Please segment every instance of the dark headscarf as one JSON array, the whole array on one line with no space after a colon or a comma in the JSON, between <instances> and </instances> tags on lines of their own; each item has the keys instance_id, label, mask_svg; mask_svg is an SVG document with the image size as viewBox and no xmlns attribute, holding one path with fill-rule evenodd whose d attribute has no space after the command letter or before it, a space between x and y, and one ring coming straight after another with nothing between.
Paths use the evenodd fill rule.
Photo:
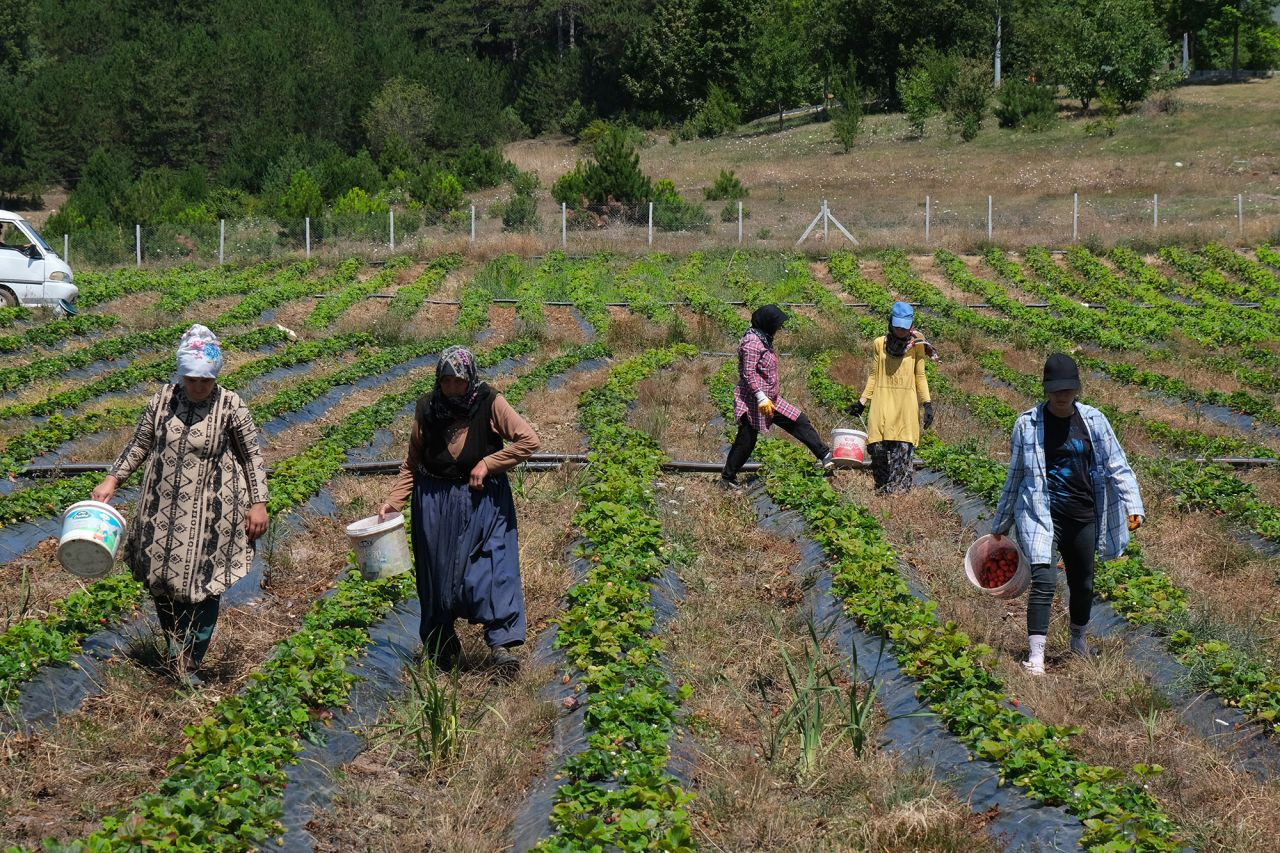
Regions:
<instances>
[{"instance_id":1,"label":"dark headscarf","mask_svg":"<svg viewBox=\"0 0 1280 853\"><path fill-rule=\"evenodd\" d=\"M785 313L776 305L771 304L758 307L751 316L751 326L760 336L768 347L772 348L774 335L783 327L786 319Z\"/></svg>"},{"instance_id":2,"label":"dark headscarf","mask_svg":"<svg viewBox=\"0 0 1280 853\"><path fill-rule=\"evenodd\" d=\"M435 425L442 426L474 417L489 389L487 384L479 381L475 356L463 346L451 346L443 351L436 365L436 384L429 396L426 409L429 420ZM467 380L467 388L459 397L448 397L441 391L441 380L449 376Z\"/></svg>"}]
</instances>

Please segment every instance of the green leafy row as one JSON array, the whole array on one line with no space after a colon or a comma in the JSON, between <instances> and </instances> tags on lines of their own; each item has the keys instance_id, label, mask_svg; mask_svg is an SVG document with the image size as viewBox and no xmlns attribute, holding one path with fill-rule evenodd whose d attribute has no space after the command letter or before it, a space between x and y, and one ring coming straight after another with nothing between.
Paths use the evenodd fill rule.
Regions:
<instances>
[{"instance_id":1,"label":"green leafy row","mask_svg":"<svg viewBox=\"0 0 1280 853\"><path fill-rule=\"evenodd\" d=\"M333 593L312 603L299 631L274 647L267 662L243 691L219 702L200 722L184 728L189 745L170 762L170 773L155 792L143 795L123 814L103 820L102 828L86 838L66 844L47 840L46 850L104 853L148 849L220 851L246 851L267 846L280 831L287 766L295 762L303 740L324 737L322 719L327 709L344 705L357 679L346 668L371 642L369 630L399 602L415 596L415 582L411 573L378 580L365 580L354 569L339 582Z\"/></svg>"},{"instance_id":2,"label":"green leafy row","mask_svg":"<svg viewBox=\"0 0 1280 853\"><path fill-rule=\"evenodd\" d=\"M1264 266L1220 244L1210 243L1201 249L1201 254L1220 268L1231 273L1244 282L1256 293L1275 297L1280 291L1280 279Z\"/></svg>"},{"instance_id":3,"label":"green leafy row","mask_svg":"<svg viewBox=\"0 0 1280 853\"><path fill-rule=\"evenodd\" d=\"M109 407L81 415L65 416L59 413L52 414L40 425L11 437L0 451L0 476L12 476L18 473L35 457L55 449L64 443L98 432L132 425L143 413L146 404ZM363 335L335 337L322 341L299 344L281 353L256 360L231 371L220 379L221 384L231 390L241 387L248 381L276 368L308 361L319 356L343 351L352 347L354 339L368 338ZM276 396L280 399L277 410L253 409L257 418L267 417L299 407L329 387L349 380L340 376L307 397L310 387L287 389ZM318 385L322 380L311 380ZM171 360L167 366L173 369Z\"/></svg>"},{"instance_id":4,"label":"green leafy row","mask_svg":"<svg viewBox=\"0 0 1280 853\"><path fill-rule=\"evenodd\" d=\"M73 408L107 393L124 391L142 383L166 381L176 371L176 358L169 357L145 364L135 364L109 373L87 384L28 403L12 404L0 408L0 419L47 415ZM299 344L276 355L250 362L233 372L247 380L268 371L315 358L320 355L343 350L356 345L356 338L367 341L367 335L353 336L335 336L322 341ZM275 328L260 328L249 332L222 338L223 349L229 351L249 351L288 340L285 333ZM230 372L221 382L226 385Z\"/></svg>"},{"instance_id":5,"label":"green leafy row","mask_svg":"<svg viewBox=\"0 0 1280 853\"><path fill-rule=\"evenodd\" d=\"M34 318L34 313L28 308L21 306L5 306L0 308L0 327L11 327L16 323L22 321L28 321Z\"/></svg>"},{"instance_id":6,"label":"green leafy row","mask_svg":"<svg viewBox=\"0 0 1280 853\"><path fill-rule=\"evenodd\" d=\"M157 304L158 309L178 313L199 302L227 296L243 295L262 287L261 279L279 265L277 261L269 260L241 269L230 267L215 267L199 271L193 271L167 286Z\"/></svg>"},{"instance_id":7,"label":"green leafy row","mask_svg":"<svg viewBox=\"0 0 1280 853\"><path fill-rule=\"evenodd\" d=\"M54 320L33 327L19 334L0 336L0 354L27 350L33 346L54 346L73 336L86 336L117 325L118 319L106 315L83 314Z\"/></svg>"},{"instance_id":8,"label":"green leafy row","mask_svg":"<svg viewBox=\"0 0 1280 853\"><path fill-rule=\"evenodd\" d=\"M605 303L605 294L609 288L609 273L605 258L597 255L586 261L572 265L567 272L566 294L584 318L599 335L603 335L610 323L611 317Z\"/></svg>"},{"instance_id":9,"label":"green leafy row","mask_svg":"<svg viewBox=\"0 0 1280 853\"><path fill-rule=\"evenodd\" d=\"M0 706L9 706L16 698L20 685L30 679L44 665L67 662L79 650L84 639L133 609L143 592L142 586L127 573L119 573L72 593L52 606L50 615L43 619L22 619L0 635Z\"/></svg>"},{"instance_id":10,"label":"green leafy row","mask_svg":"<svg viewBox=\"0 0 1280 853\"><path fill-rule=\"evenodd\" d=\"M667 271L671 263L670 257L663 254L650 254L630 264L617 278L615 285L617 292L628 305L630 310L657 323L670 324L677 320L677 314L668 302L675 301Z\"/></svg>"},{"instance_id":11,"label":"green leafy row","mask_svg":"<svg viewBox=\"0 0 1280 853\"><path fill-rule=\"evenodd\" d=\"M690 307L695 313L707 316L728 332L739 337L746 332L750 324L721 299L708 292L701 280L705 272L705 258L700 252L691 253L686 262L672 274L671 279L675 291Z\"/></svg>"},{"instance_id":12,"label":"green leafy row","mask_svg":"<svg viewBox=\"0 0 1280 853\"><path fill-rule=\"evenodd\" d=\"M298 454L282 461L275 468L269 483L268 512L273 514L301 503L317 492L340 468L348 449L371 441L375 432L390 425L404 408L434 387L434 374L417 381L405 391L387 396L348 415L339 422L324 429L322 438ZM521 338L475 354L480 367L490 366L508 358L526 354L536 349L536 341Z\"/></svg>"},{"instance_id":13,"label":"green leafy row","mask_svg":"<svg viewBox=\"0 0 1280 853\"><path fill-rule=\"evenodd\" d=\"M267 310L320 293L326 292L342 285L359 267L359 261L349 260L340 264L334 274L311 280L307 277L317 264L313 260L292 264L245 295L238 304L219 315L213 322L214 330L254 322Z\"/></svg>"},{"instance_id":14,"label":"green leafy row","mask_svg":"<svg viewBox=\"0 0 1280 853\"><path fill-rule=\"evenodd\" d=\"M1179 247L1169 246L1159 249L1159 256L1177 270L1204 288L1220 295L1239 300L1258 303L1258 312L1273 319L1280 310L1280 299L1273 295L1270 287L1258 288L1250 278L1243 283L1229 278L1223 274L1204 258ZM1241 309L1252 313L1255 309Z\"/></svg>"},{"instance_id":15,"label":"green leafy row","mask_svg":"<svg viewBox=\"0 0 1280 853\"><path fill-rule=\"evenodd\" d=\"M398 289L394 295L388 308L389 313L396 316L411 317L417 313L426 299L437 291L449 273L461 266L462 256L458 253L450 253L434 258L413 282Z\"/></svg>"},{"instance_id":16,"label":"green leafy row","mask_svg":"<svg viewBox=\"0 0 1280 853\"><path fill-rule=\"evenodd\" d=\"M1259 259L1264 263L1275 269L1280 270L1280 251L1272 247L1265 244L1259 244L1256 248L1256 253Z\"/></svg>"},{"instance_id":17,"label":"green leafy row","mask_svg":"<svg viewBox=\"0 0 1280 853\"><path fill-rule=\"evenodd\" d=\"M664 540L651 489L664 457L654 439L626 425L627 408L639 381L678 359L697 355L693 346L679 345L642 354L616 366L604 386L585 392L579 402L579 421L591 444L589 480L580 491L581 505L573 520L587 542L580 553L591 562L587 573L568 593L569 607L559 620L556 641L582 675L587 705L585 716L586 748L560 768L565 780L555 793L551 821L555 834L534 848L542 851L619 850L691 850L693 845L685 803L691 798L665 770L679 702L689 694L687 688L674 690L660 664L662 644L654 634L655 614L650 602L651 584L669 563L669 547Z\"/></svg>"},{"instance_id":18,"label":"green leafy row","mask_svg":"<svg viewBox=\"0 0 1280 853\"><path fill-rule=\"evenodd\" d=\"M612 358L612 350L605 343L597 342L573 347L562 354L542 363L532 370L524 374L502 392L504 397L512 406L517 406L527 393L540 387L551 377L562 373L587 360Z\"/></svg>"},{"instance_id":19,"label":"green leafy row","mask_svg":"<svg viewBox=\"0 0 1280 853\"><path fill-rule=\"evenodd\" d=\"M491 301L490 292L472 283L461 291L459 312L456 324L459 331L471 339L489 324L489 312Z\"/></svg>"},{"instance_id":20,"label":"green leafy row","mask_svg":"<svg viewBox=\"0 0 1280 853\"><path fill-rule=\"evenodd\" d=\"M1056 264L1043 247L1031 247L1023 255L1028 265L1050 288L1062 293L1073 293L1091 303L1100 303L1106 307L1101 319L1104 328L1126 338L1150 341L1167 341L1174 328L1174 321L1164 313L1141 307L1124 298L1123 291L1118 292L1112 289L1106 280L1097 276L1100 267L1086 265L1085 276L1073 276ZM1070 261L1073 257L1077 266L1089 252L1081 247L1073 247L1066 252Z\"/></svg>"},{"instance_id":21,"label":"green leafy row","mask_svg":"<svg viewBox=\"0 0 1280 853\"><path fill-rule=\"evenodd\" d=\"M402 256L389 260L383 270L362 282L355 280L354 274L358 267L351 267L351 277L341 289L321 300L304 321L306 326L315 329L323 329L328 327L351 306L377 292L394 280L400 270L412 263L409 258ZM350 263L350 259L343 264Z\"/></svg>"}]
</instances>

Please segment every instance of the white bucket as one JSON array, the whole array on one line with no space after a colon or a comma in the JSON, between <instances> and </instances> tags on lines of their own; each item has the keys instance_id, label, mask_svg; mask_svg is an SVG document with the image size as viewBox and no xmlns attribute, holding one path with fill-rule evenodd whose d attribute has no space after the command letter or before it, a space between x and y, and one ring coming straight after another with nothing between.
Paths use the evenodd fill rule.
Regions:
<instances>
[{"instance_id":1,"label":"white bucket","mask_svg":"<svg viewBox=\"0 0 1280 853\"><path fill-rule=\"evenodd\" d=\"M383 522L376 515L347 525L346 531L356 556L357 565L363 577L371 580L394 576L409 571L412 566L408 542L403 530L404 520L402 513L396 513Z\"/></svg>"},{"instance_id":2,"label":"white bucket","mask_svg":"<svg viewBox=\"0 0 1280 853\"><path fill-rule=\"evenodd\" d=\"M867 441L867 434L860 430L838 428L833 430L832 439L832 455L833 459L839 467L854 467L868 464L866 459Z\"/></svg>"},{"instance_id":3,"label":"white bucket","mask_svg":"<svg viewBox=\"0 0 1280 853\"><path fill-rule=\"evenodd\" d=\"M106 503L90 500L72 504L64 513L60 539L57 553L62 566L75 575L85 578L99 578L108 574L113 567L126 530L125 518L114 508Z\"/></svg>"},{"instance_id":4,"label":"white bucket","mask_svg":"<svg viewBox=\"0 0 1280 853\"><path fill-rule=\"evenodd\" d=\"M966 551L964 562L966 575L972 584L981 591L997 598L1006 599L1021 596L1029 587L1031 580L1030 564L1016 541L1012 537L1004 536L998 542L991 533L976 540ZM1006 581L996 586L987 586L982 583L979 574L988 557L998 551L1010 551L1016 553L1016 567L1011 577Z\"/></svg>"}]
</instances>

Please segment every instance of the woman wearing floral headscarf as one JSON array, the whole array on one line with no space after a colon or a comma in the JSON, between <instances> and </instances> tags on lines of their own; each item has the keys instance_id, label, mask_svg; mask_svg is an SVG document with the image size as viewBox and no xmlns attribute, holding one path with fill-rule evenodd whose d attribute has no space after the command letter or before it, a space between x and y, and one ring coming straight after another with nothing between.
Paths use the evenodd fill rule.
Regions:
<instances>
[{"instance_id":1,"label":"woman wearing floral headscarf","mask_svg":"<svg viewBox=\"0 0 1280 853\"><path fill-rule=\"evenodd\" d=\"M382 518L399 512L412 492L411 528L418 592L422 610L420 630L424 653L441 669L453 669L462 650L453 624L458 617L483 626L497 678L511 680L520 668L510 649L525 642L526 623L519 565L516 511L506 471L528 458L540 445L536 433L501 395L479 380L472 352L457 345L444 351L437 365L435 389L418 400L408 451L397 481L379 511Z\"/></svg>"},{"instance_id":2,"label":"woman wearing floral headscarf","mask_svg":"<svg viewBox=\"0 0 1280 853\"><path fill-rule=\"evenodd\" d=\"M151 398L133 436L102 483L92 493L93 500L109 501L118 486L147 461L135 518L128 531L123 551L124 561L151 592L163 632L168 640L170 662L179 678L192 685L200 683L196 673L211 641L223 592L248 573L252 556L251 543L267 531L267 482L256 430L249 409L236 393L216 385L223 361L218 338L205 326L193 325L182 337L177 353L179 383L165 385Z\"/></svg>"}]
</instances>

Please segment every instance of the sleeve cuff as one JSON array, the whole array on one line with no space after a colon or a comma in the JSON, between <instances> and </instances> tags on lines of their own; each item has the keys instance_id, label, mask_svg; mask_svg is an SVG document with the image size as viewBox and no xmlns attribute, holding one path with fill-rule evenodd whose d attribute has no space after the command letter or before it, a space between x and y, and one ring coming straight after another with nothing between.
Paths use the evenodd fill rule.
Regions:
<instances>
[{"instance_id":1,"label":"sleeve cuff","mask_svg":"<svg viewBox=\"0 0 1280 853\"><path fill-rule=\"evenodd\" d=\"M757 390L755 393L757 403L761 403L765 402L768 398L766 394L762 391Z\"/></svg>"}]
</instances>

